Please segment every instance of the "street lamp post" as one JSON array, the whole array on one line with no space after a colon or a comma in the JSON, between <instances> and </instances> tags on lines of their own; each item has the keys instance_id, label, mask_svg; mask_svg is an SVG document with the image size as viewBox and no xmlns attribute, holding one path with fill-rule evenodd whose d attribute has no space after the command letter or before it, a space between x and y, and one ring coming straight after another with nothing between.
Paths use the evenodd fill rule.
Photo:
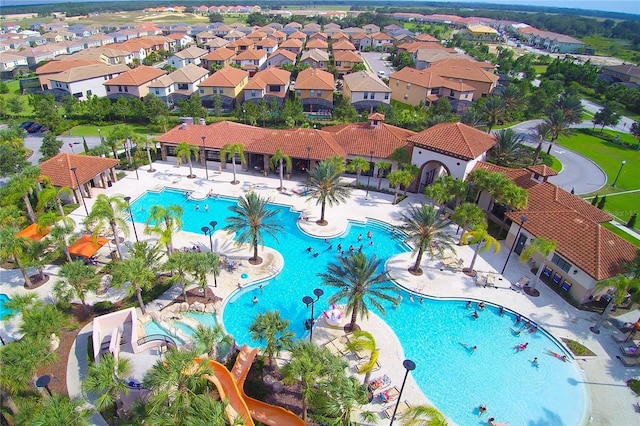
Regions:
<instances>
[{"instance_id":1,"label":"street lamp post","mask_svg":"<svg viewBox=\"0 0 640 426\"><path fill-rule=\"evenodd\" d=\"M202 141L203 157L206 175L206 179L209 180L208 171L207 161L206 150L205 141L206 137L204 136L201 137Z\"/></svg>"},{"instance_id":2,"label":"street lamp post","mask_svg":"<svg viewBox=\"0 0 640 426\"><path fill-rule=\"evenodd\" d=\"M212 237L218 222L216 221L211 221L210 223L210 227L206 226L201 227L201 229L204 234L209 236L210 242L210 250L213 254L213 244ZM214 287L217 287L217 275L214 270Z\"/></svg>"},{"instance_id":3,"label":"street lamp post","mask_svg":"<svg viewBox=\"0 0 640 426\"><path fill-rule=\"evenodd\" d=\"M74 175L78 189L79 192L81 197L84 208L87 216L89 215L88 211L84 197L79 181L77 174L77 167L73 167L70 169Z\"/></svg>"},{"instance_id":4,"label":"street lamp post","mask_svg":"<svg viewBox=\"0 0 640 426\"><path fill-rule=\"evenodd\" d=\"M505 263L501 271L501 274L504 274L505 271L510 257L516 245L521 232L522 228L524 224L528 219L527 216L522 215L520 218L521 222L520 224L514 240L511 247L506 259Z\"/></svg>"},{"instance_id":5,"label":"street lamp post","mask_svg":"<svg viewBox=\"0 0 640 426\"><path fill-rule=\"evenodd\" d=\"M374 164L373 168L368 176L367 181L367 185L365 197L366 199L368 196L369 188L371 175L372 175L374 171L375 166ZM373 161L373 156L375 152L376 151L372 150L370 152L370 163L374 162Z\"/></svg>"},{"instance_id":6,"label":"street lamp post","mask_svg":"<svg viewBox=\"0 0 640 426\"><path fill-rule=\"evenodd\" d=\"M97 130L99 136L100 142L101 143L103 142L101 134L101 130L99 127Z\"/></svg>"},{"instance_id":7,"label":"street lamp post","mask_svg":"<svg viewBox=\"0 0 640 426\"><path fill-rule=\"evenodd\" d=\"M42 376L41 376L36 380L35 385L38 389L45 388L48 393L50 397L52 397L52 393L48 386L50 382L51 378L52 377L48 375L44 375Z\"/></svg>"},{"instance_id":8,"label":"street lamp post","mask_svg":"<svg viewBox=\"0 0 640 426\"><path fill-rule=\"evenodd\" d=\"M243 124L246 124L246 110L244 109L242 110L243 114Z\"/></svg>"},{"instance_id":9,"label":"street lamp post","mask_svg":"<svg viewBox=\"0 0 640 426\"><path fill-rule=\"evenodd\" d=\"M310 173L310 158L311 146L307 146L306 148L307 152L307 190L308 192Z\"/></svg>"},{"instance_id":10,"label":"street lamp post","mask_svg":"<svg viewBox=\"0 0 640 426\"><path fill-rule=\"evenodd\" d=\"M310 333L309 338L311 343L312 339L314 320L314 305L320 298L324 293L322 289L317 288L312 291L316 297L315 301L311 296L304 296L302 301L307 307L311 306L311 318L305 321L305 328L309 329Z\"/></svg>"},{"instance_id":11,"label":"street lamp post","mask_svg":"<svg viewBox=\"0 0 640 426\"><path fill-rule=\"evenodd\" d=\"M622 169L626 163L626 160L623 160L621 163L621 164L613 183L612 186L613 187L615 188L616 186L616 184L621 173Z\"/></svg>"},{"instance_id":12,"label":"street lamp post","mask_svg":"<svg viewBox=\"0 0 640 426\"><path fill-rule=\"evenodd\" d=\"M405 359L403 362L403 367L406 369L405 374L397 400L393 413L391 417L390 426L392 426L395 419L395 416L399 405L409 372L414 370L416 368L416 364L410 359Z\"/></svg>"},{"instance_id":13,"label":"street lamp post","mask_svg":"<svg viewBox=\"0 0 640 426\"><path fill-rule=\"evenodd\" d=\"M137 242L139 241L137 232L135 224L135 222L131 208L130 202L131 198L130 196L128 196L124 197L124 199L127 203L128 208L132 223L135 237Z\"/></svg>"}]
</instances>

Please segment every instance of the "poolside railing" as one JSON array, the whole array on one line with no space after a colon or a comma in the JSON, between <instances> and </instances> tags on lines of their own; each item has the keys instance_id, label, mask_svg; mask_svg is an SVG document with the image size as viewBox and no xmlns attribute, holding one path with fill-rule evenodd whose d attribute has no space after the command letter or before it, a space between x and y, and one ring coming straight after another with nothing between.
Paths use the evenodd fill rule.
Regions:
<instances>
[{"instance_id":1,"label":"poolside railing","mask_svg":"<svg viewBox=\"0 0 640 426\"><path fill-rule=\"evenodd\" d=\"M154 341L160 341L165 343L169 347L173 347L173 348L177 347L175 340L169 336L161 334L151 334L153 335L148 335L138 339L137 344L138 346Z\"/></svg>"}]
</instances>

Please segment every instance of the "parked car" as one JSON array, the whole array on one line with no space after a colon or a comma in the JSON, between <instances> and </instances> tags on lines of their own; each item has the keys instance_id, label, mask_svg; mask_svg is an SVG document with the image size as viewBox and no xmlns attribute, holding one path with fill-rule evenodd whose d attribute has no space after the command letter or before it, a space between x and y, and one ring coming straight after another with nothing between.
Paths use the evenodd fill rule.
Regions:
<instances>
[{"instance_id":1,"label":"parked car","mask_svg":"<svg viewBox=\"0 0 640 426\"><path fill-rule=\"evenodd\" d=\"M35 124L33 121L23 121L19 126L20 128L25 129Z\"/></svg>"},{"instance_id":2,"label":"parked car","mask_svg":"<svg viewBox=\"0 0 640 426\"><path fill-rule=\"evenodd\" d=\"M36 123L28 128L27 131L29 133L36 133L40 131L43 127L43 125L38 123Z\"/></svg>"}]
</instances>

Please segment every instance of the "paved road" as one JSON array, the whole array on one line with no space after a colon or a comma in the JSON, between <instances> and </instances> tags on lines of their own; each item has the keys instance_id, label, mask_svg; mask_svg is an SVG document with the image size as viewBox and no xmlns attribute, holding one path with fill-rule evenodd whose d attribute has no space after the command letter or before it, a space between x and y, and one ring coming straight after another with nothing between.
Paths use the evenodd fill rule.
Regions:
<instances>
[{"instance_id":1,"label":"paved road","mask_svg":"<svg viewBox=\"0 0 640 426\"><path fill-rule=\"evenodd\" d=\"M65 136L59 136L57 137L63 141L63 145L60 152L74 153L78 154L84 152L83 137ZM36 135L28 135L24 140L26 148L33 150L33 154L29 159L30 163L37 165L42 157L39 150L42 142L42 136L38 134ZM90 149L101 144L99 137L88 137L84 137Z\"/></svg>"},{"instance_id":2,"label":"paved road","mask_svg":"<svg viewBox=\"0 0 640 426\"><path fill-rule=\"evenodd\" d=\"M384 77L387 79L390 73L395 72L390 62L382 59L389 56L389 53L371 52L362 52L361 55L369 67L376 75L380 75L379 72L384 70L385 74Z\"/></svg>"},{"instance_id":3,"label":"paved road","mask_svg":"<svg viewBox=\"0 0 640 426\"><path fill-rule=\"evenodd\" d=\"M614 127L610 126L606 126L607 129L615 130L623 132L628 132L631 126L634 121L628 117L622 115L620 122ZM581 99L581 102L585 110L593 114L594 114L604 107L603 106L593 102L585 99ZM575 127L593 127L593 123L591 121L587 121Z\"/></svg>"}]
</instances>

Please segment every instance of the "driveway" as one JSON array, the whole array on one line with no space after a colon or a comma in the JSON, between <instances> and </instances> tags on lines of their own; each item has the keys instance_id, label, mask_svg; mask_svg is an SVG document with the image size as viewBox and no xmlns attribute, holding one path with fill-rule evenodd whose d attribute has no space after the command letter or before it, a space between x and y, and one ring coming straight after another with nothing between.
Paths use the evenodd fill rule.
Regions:
<instances>
[{"instance_id":1,"label":"driveway","mask_svg":"<svg viewBox=\"0 0 640 426\"><path fill-rule=\"evenodd\" d=\"M376 75L380 75L380 71L384 71L385 75L383 77L388 78L389 74L395 71L390 62L382 59L389 56L389 53L373 52L361 52L361 55L365 61L367 67L373 71Z\"/></svg>"}]
</instances>

